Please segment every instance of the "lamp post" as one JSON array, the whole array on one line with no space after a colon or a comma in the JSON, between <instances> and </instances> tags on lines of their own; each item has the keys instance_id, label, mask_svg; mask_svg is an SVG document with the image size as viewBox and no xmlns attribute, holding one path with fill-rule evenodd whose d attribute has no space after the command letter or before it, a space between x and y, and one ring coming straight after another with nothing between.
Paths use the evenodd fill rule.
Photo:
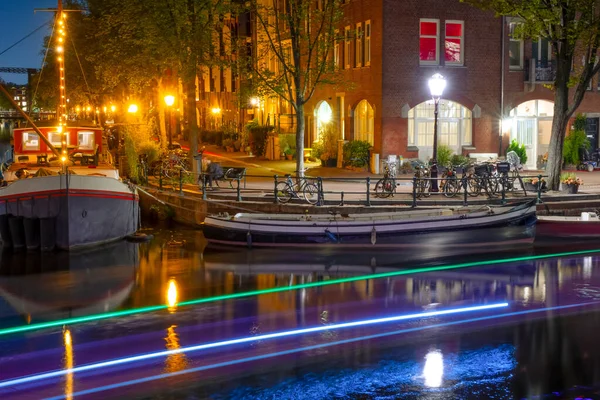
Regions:
<instances>
[{"instance_id":1,"label":"lamp post","mask_svg":"<svg viewBox=\"0 0 600 400\"><path fill-rule=\"evenodd\" d=\"M211 112L215 118L215 131L217 128L218 122L218 118L221 113L221 108L217 107L215 107L211 109Z\"/></svg>"},{"instance_id":2,"label":"lamp post","mask_svg":"<svg viewBox=\"0 0 600 400\"><path fill-rule=\"evenodd\" d=\"M437 159L438 125L438 120L439 102L446 86L446 80L440 73L436 73L429 79L428 84L432 98L434 102L434 122L433 145L433 158L430 171L432 180L431 191L435 193L439 191L437 179L438 173Z\"/></svg>"},{"instance_id":3,"label":"lamp post","mask_svg":"<svg viewBox=\"0 0 600 400\"><path fill-rule=\"evenodd\" d=\"M168 111L166 119L166 127L168 136L169 146L169 150L172 146L172 139L171 118L172 107L173 105L175 100L174 96L170 95L166 95L164 98L165 103Z\"/></svg>"}]
</instances>

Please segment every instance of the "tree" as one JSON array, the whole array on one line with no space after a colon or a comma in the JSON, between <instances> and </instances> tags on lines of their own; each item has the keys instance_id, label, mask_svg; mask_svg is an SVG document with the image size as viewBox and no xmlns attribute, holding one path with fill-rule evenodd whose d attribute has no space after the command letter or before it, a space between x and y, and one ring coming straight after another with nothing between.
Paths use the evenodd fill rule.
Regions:
<instances>
[{"instance_id":1,"label":"tree","mask_svg":"<svg viewBox=\"0 0 600 400\"><path fill-rule=\"evenodd\" d=\"M515 34L520 38L545 38L551 44L556 61L556 77L552 87L554 91L554 112L548 159L547 171L549 175L549 185L552 190L558 190L563 158L562 154L568 121L580 105L592 78L600 69L600 64L597 60L600 43L600 8L597 0L460 0L485 10L493 10L498 14L519 17L523 22Z\"/></svg>"},{"instance_id":2,"label":"tree","mask_svg":"<svg viewBox=\"0 0 600 400\"><path fill-rule=\"evenodd\" d=\"M336 37L336 27L342 16L339 0L322 0L315 2L304 0L252 0L249 5L256 21L257 31L256 54L244 65L251 70L251 78L258 87L278 95L290 104L295 111L296 125L296 168L299 175L303 175L304 163L305 105L312 97L317 87L324 85L334 85L341 82L340 74L336 74L332 51Z\"/></svg>"}]
</instances>

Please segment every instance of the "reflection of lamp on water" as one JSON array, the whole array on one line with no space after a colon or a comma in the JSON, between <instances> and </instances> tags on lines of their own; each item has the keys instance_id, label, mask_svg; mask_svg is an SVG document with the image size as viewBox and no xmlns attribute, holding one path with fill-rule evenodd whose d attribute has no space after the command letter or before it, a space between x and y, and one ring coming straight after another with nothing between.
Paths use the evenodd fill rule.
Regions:
<instances>
[{"instance_id":1,"label":"reflection of lamp on water","mask_svg":"<svg viewBox=\"0 0 600 400\"><path fill-rule=\"evenodd\" d=\"M187 368L187 360L185 354L181 353L175 353L169 354L165 362L165 372L169 373L183 370ZM175 350L181 348L179 341L178 335L175 331L176 325L171 325L167 330L167 336L165 337L166 347L169 350Z\"/></svg>"},{"instance_id":2,"label":"reflection of lamp on water","mask_svg":"<svg viewBox=\"0 0 600 400\"><path fill-rule=\"evenodd\" d=\"M168 286L166 299L167 301L167 305L170 312L174 312L174 311L177 306L177 302L178 292L176 283L174 279L170 279Z\"/></svg>"},{"instance_id":3,"label":"reflection of lamp on water","mask_svg":"<svg viewBox=\"0 0 600 400\"><path fill-rule=\"evenodd\" d=\"M443 371L443 357L441 351L437 350L428 352L425 358L426 360L423 372L423 375L425 379L425 386L430 387L440 387L442 383Z\"/></svg>"},{"instance_id":4,"label":"reflection of lamp on water","mask_svg":"<svg viewBox=\"0 0 600 400\"><path fill-rule=\"evenodd\" d=\"M63 340L65 349L64 358L64 369L69 370L73 368L74 362L71 333L67 328L63 332ZM73 389L73 373L67 373L65 377L65 386L64 390L66 399L72 399Z\"/></svg>"}]
</instances>

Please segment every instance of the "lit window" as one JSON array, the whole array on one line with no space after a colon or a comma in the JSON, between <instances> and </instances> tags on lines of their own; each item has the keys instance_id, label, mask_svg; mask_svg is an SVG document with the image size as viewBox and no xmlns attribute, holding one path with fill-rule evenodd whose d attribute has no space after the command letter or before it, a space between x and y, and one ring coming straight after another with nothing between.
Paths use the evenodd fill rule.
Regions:
<instances>
[{"instance_id":1,"label":"lit window","mask_svg":"<svg viewBox=\"0 0 600 400\"><path fill-rule=\"evenodd\" d=\"M363 100L358 103L354 113L354 139L369 142L372 146L374 143L374 111L371 105L365 100Z\"/></svg>"},{"instance_id":2,"label":"lit window","mask_svg":"<svg viewBox=\"0 0 600 400\"><path fill-rule=\"evenodd\" d=\"M35 150L39 150L40 148L40 140L38 134L34 132L24 132L22 135L22 146L23 150L27 150L30 151Z\"/></svg>"},{"instance_id":3,"label":"lit window","mask_svg":"<svg viewBox=\"0 0 600 400\"><path fill-rule=\"evenodd\" d=\"M53 146L61 146L62 144L62 139L63 135L61 133L57 132L49 132L48 137L48 139ZM67 138L68 140L68 135Z\"/></svg>"},{"instance_id":4,"label":"lit window","mask_svg":"<svg viewBox=\"0 0 600 400\"><path fill-rule=\"evenodd\" d=\"M435 65L439 64L438 48L439 34L439 20L425 19L421 19L420 22L420 64L425 65Z\"/></svg>"},{"instance_id":5,"label":"lit window","mask_svg":"<svg viewBox=\"0 0 600 400\"><path fill-rule=\"evenodd\" d=\"M79 149L88 150L93 150L95 147L95 139L94 132L90 131L79 131L78 134L78 147Z\"/></svg>"},{"instance_id":6,"label":"lit window","mask_svg":"<svg viewBox=\"0 0 600 400\"><path fill-rule=\"evenodd\" d=\"M365 66L369 66L371 61L371 21L369 20L365 22L365 34L364 55L364 64Z\"/></svg>"},{"instance_id":7,"label":"lit window","mask_svg":"<svg viewBox=\"0 0 600 400\"><path fill-rule=\"evenodd\" d=\"M522 39L515 39L516 31L520 26L522 24L513 22L509 24L509 61L510 69L519 70L523 69L523 50L524 44Z\"/></svg>"},{"instance_id":8,"label":"lit window","mask_svg":"<svg viewBox=\"0 0 600 400\"><path fill-rule=\"evenodd\" d=\"M344 65L346 69L350 69L350 55L351 43L350 30L350 26L346 26L345 29L345 39L344 60Z\"/></svg>"},{"instance_id":9,"label":"lit window","mask_svg":"<svg viewBox=\"0 0 600 400\"><path fill-rule=\"evenodd\" d=\"M464 21L446 21L445 28L445 63L448 65L463 65L464 61L464 50L463 46L464 40Z\"/></svg>"},{"instance_id":10,"label":"lit window","mask_svg":"<svg viewBox=\"0 0 600 400\"><path fill-rule=\"evenodd\" d=\"M356 37L355 46L356 46L355 50L356 54L355 59L356 67L361 67L363 62L363 39L364 41L362 23L357 23L356 26Z\"/></svg>"}]
</instances>

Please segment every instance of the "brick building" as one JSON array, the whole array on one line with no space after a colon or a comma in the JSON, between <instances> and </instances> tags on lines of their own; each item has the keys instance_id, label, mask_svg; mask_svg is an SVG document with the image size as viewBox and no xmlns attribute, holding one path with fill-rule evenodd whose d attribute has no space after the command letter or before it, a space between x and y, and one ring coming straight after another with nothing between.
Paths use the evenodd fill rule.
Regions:
<instances>
[{"instance_id":1,"label":"brick building","mask_svg":"<svg viewBox=\"0 0 600 400\"><path fill-rule=\"evenodd\" d=\"M440 103L438 143L448 145L456 154L503 153L511 137L526 145L529 157L528 166L533 168L547 150L552 122L553 93L542 85L553 81L554 71L551 48L545 40L523 42L511 38L512 29L519 22L509 18L500 18L455 0L346 0L343 6L344 18L338 29L345 39L336 44L333 57L345 79L353 84L351 89L342 91L327 87L318 90L307 107L307 147L318 138L320 112L330 113L339 129L341 139L350 140L357 139L371 141L376 152L384 156L395 154L410 158L429 159L433 149L433 107L427 83L432 74L440 73L447 79L447 86ZM600 114L600 83L594 82L579 110L588 117L588 135L598 144L598 118Z\"/></svg>"}]
</instances>

